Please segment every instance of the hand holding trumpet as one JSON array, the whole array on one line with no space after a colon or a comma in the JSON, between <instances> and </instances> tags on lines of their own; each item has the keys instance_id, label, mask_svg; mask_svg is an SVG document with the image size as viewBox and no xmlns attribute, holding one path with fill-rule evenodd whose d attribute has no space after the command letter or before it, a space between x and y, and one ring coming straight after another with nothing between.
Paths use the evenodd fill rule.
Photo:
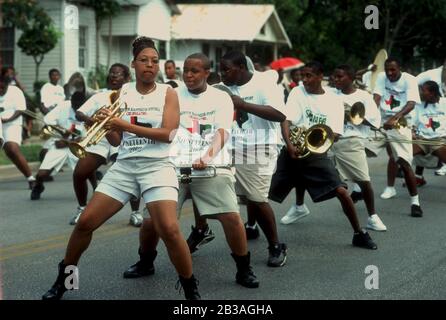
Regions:
<instances>
[{"instance_id":1,"label":"hand holding trumpet","mask_svg":"<svg viewBox=\"0 0 446 320\"><path fill-rule=\"evenodd\" d=\"M95 118L96 122L101 122L105 120L109 117L110 117L108 121L104 124L104 128L107 130L119 131L119 132L123 131L127 131L130 125L130 123L126 121L115 115L112 115L112 111L106 108L102 108L104 109L99 110Z\"/></svg>"}]
</instances>

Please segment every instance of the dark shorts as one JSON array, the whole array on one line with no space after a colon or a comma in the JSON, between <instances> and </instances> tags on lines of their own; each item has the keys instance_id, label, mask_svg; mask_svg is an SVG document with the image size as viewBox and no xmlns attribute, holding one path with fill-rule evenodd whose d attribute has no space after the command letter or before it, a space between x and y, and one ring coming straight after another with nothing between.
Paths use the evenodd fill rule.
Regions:
<instances>
[{"instance_id":1,"label":"dark shorts","mask_svg":"<svg viewBox=\"0 0 446 320\"><path fill-rule=\"evenodd\" d=\"M336 189L339 187L348 187L345 183L341 181L340 177L332 161L328 158L326 154L317 155L313 154L303 159L295 160L290 158L286 149L287 148L283 148L278 158L276 171L273 175L269 192L269 199L281 203L288 195L292 189L298 186L303 187L307 190L314 202L321 202L332 198L336 196Z\"/></svg>"}]
</instances>

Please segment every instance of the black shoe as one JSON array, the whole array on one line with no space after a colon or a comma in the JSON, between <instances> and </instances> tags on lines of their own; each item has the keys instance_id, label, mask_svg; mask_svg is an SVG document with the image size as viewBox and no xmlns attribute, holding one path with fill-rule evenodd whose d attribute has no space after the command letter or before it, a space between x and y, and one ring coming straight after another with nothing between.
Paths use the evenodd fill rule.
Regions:
<instances>
[{"instance_id":1,"label":"black shoe","mask_svg":"<svg viewBox=\"0 0 446 320\"><path fill-rule=\"evenodd\" d=\"M40 198L41 193L45 190L45 188L43 184L35 184L31 192L31 197L30 195L31 200L39 200Z\"/></svg>"},{"instance_id":2,"label":"black shoe","mask_svg":"<svg viewBox=\"0 0 446 320\"><path fill-rule=\"evenodd\" d=\"M207 224L206 229L199 229L192 226L192 228L191 226L192 231L187 240L188 248L189 246L190 253L192 253L198 250L200 246L202 246L207 243L211 241L216 237Z\"/></svg>"},{"instance_id":3,"label":"black shoe","mask_svg":"<svg viewBox=\"0 0 446 320\"><path fill-rule=\"evenodd\" d=\"M376 250L377 246L373 241L370 236L366 231L362 230L360 231L362 232L356 233L354 234L352 242L353 246L355 246L368 249Z\"/></svg>"},{"instance_id":4,"label":"black shoe","mask_svg":"<svg viewBox=\"0 0 446 320\"><path fill-rule=\"evenodd\" d=\"M353 191L350 196L351 196L352 199L354 203L356 203L361 200L364 200L362 192Z\"/></svg>"},{"instance_id":5,"label":"black shoe","mask_svg":"<svg viewBox=\"0 0 446 320\"><path fill-rule=\"evenodd\" d=\"M257 224L253 227L249 226L248 223L246 223L244 224L246 233L247 240L253 240L258 238L260 234L259 232L259 228L258 228Z\"/></svg>"},{"instance_id":6,"label":"black shoe","mask_svg":"<svg viewBox=\"0 0 446 320\"><path fill-rule=\"evenodd\" d=\"M29 190L32 190L36 184L36 181L34 180L32 181L28 181Z\"/></svg>"},{"instance_id":7,"label":"black shoe","mask_svg":"<svg viewBox=\"0 0 446 320\"><path fill-rule=\"evenodd\" d=\"M199 283L197 279L196 279L193 274L190 279L186 279L180 276L175 288L180 290L181 293L181 291L180 284L182 288L183 288L186 300L201 300L201 297L198 291L198 285Z\"/></svg>"},{"instance_id":8,"label":"black shoe","mask_svg":"<svg viewBox=\"0 0 446 320\"><path fill-rule=\"evenodd\" d=\"M144 276L153 275L155 271L154 265L153 263L157 255L157 251L155 251L145 254L141 254L141 250L139 249L140 260L135 264L131 266L123 273L123 277L126 278L139 278Z\"/></svg>"},{"instance_id":9,"label":"black shoe","mask_svg":"<svg viewBox=\"0 0 446 320\"><path fill-rule=\"evenodd\" d=\"M271 267L280 267L284 265L285 265L287 257L287 248L286 244L282 243L278 243L273 246L268 247L269 252L269 256L267 265Z\"/></svg>"},{"instance_id":10,"label":"black shoe","mask_svg":"<svg viewBox=\"0 0 446 320\"><path fill-rule=\"evenodd\" d=\"M250 254L248 251L248 254L244 256L238 256L232 253L231 255L234 259L236 263L237 269L236 278L236 282L241 285L248 288L259 288L259 282L250 265Z\"/></svg>"},{"instance_id":11,"label":"black shoe","mask_svg":"<svg viewBox=\"0 0 446 320\"><path fill-rule=\"evenodd\" d=\"M421 217L423 216L423 212L420 206L418 205L413 204L412 206L411 204L411 216L414 217Z\"/></svg>"},{"instance_id":12,"label":"black shoe","mask_svg":"<svg viewBox=\"0 0 446 320\"><path fill-rule=\"evenodd\" d=\"M64 264L63 260L59 263L58 268L58 275L56 281L50 289L42 296L42 300L60 300L65 292L68 290L65 286L65 281L69 274L65 274L65 269L67 265Z\"/></svg>"}]
</instances>

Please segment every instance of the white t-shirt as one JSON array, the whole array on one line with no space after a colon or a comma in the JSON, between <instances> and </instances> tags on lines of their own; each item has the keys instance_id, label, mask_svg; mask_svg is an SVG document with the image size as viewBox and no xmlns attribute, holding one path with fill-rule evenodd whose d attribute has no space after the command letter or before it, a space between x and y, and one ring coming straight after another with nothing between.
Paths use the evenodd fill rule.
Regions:
<instances>
[{"instance_id":1,"label":"white t-shirt","mask_svg":"<svg viewBox=\"0 0 446 320\"><path fill-rule=\"evenodd\" d=\"M292 125L300 127L304 126L307 129L316 124L324 124L330 127L334 133L343 134L344 122L344 107L341 98L329 90L324 89L325 93L323 94L310 94L306 92L305 88L300 86L292 89L289 96L285 107L287 120L291 121Z\"/></svg>"},{"instance_id":2,"label":"white t-shirt","mask_svg":"<svg viewBox=\"0 0 446 320\"><path fill-rule=\"evenodd\" d=\"M44 117L45 123L49 125L57 125L62 127L68 130L76 132L78 134L82 135L86 132L82 122L78 121L75 116L75 112L71 106L71 101L65 101L59 104Z\"/></svg>"},{"instance_id":3,"label":"white t-shirt","mask_svg":"<svg viewBox=\"0 0 446 320\"><path fill-rule=\"evenodd\" d=\"M416 78L419 86L423 85L426 81L432 81L436 82L439 86L441 95L444 97L446 93L446 88L441 86L443 86L446 84L442 84L442 79L441 79L443 67L442 65L441 67L429 70L426 71L419 74Z\"/></svg>"},{"instance_id":4,"label":"white t-shirt","mask_svg":"<svg viewBox=\"0 0 446 320\"><path fill-rule=\"evenodd\" d=\"M123 109L126 102L127 109L122 119L131 123L150 128L160 128L162 123L167 89L171 88L169 85L157 83L155 91L144 95L140 94L133 85L126 85L122 87L120 96ZM123 159L136 157L155 158L168 158L170 153L171 144L154 140L144 137L140 137L132 133L124 131L119 149L118 159Z\"/></svg>"},{"instance_id":5,"label":"white t-shirt","mask_svg":"<svg viewBox=\"0 0 446 320\"><path fill-rule=\"evenodd\" d=\"M386 76L385 72L382 72L378 75L374 91L374 94L377 94L381 96L380 108L382 117L382 121L383 123L400 111L406 106L407 102L411 101L417 103L421 103L416 78L408 73L402 72L399 80L395 82L391 82ZM404 115L408 123L410 126L411 120L411 113Z\"/></svg>"},{"instance_id":6,"label":"white t-shirt","mask_svg":"<svg viewBox=\"0 0 446 320\"><path fill-rule=\"evenodd\" d=\"M108 90L97 93L87 100L78 110L89 117L91 117L96 111L105 106L109 106L111 104L110 95L112 92L112 90Z\"/></svg>"},{"instance_id":7,"label":"white t-shirt","mask_svg":"<svg viewBox=\"0 0 446 320\"><path fill-rule=\"evenodd\" d=\"M224 129L230 135L234 109L232 101L228 94L211 86L207 86L207 90L197 95L190 92L186 86L175 88L178 94L180 109L180 126L174 142L174 146L171 150L176 166L181 167L190 167L194 161L198 159L206 153L214 138L215 133L220 129ZM231 158L228 149L228 144L230 139L229 137L223 148L212 161L211 164L222 166L231 164Z\"/></svg>"},{"instance_id":8,"label":"white t-shirt","mask_svg":"<svg viewBox=\"0 0 446 320\"><path fill-rule=\"evenodd\" d=\"M343 94L341 90L336 90L336 94L342 99L343 103L347 104L351 106L357 102L361 102L365 108L365 119L376 128L380 127L381 120L381 116L379 110L376 105L370 93L360 89L356 89L354 93L347 95ZM344 132L343 137L359 137L368 138L370 131L370 126L363 124L358 125L354 125L348 121L344 125Z\"/></svg>"},{"instance_id":9,"label":"white t-shirt","mask_svg":"<svg viewBox=\"0 0 446 320\"><path fill-rule=\"evenodd\" d=\"M0 96L0 119L7 119L11 117L16 111L21 110L26 110L26 102L25 97L22 91L18 87L14 86L8 86L6 93L2 96ZM5 128L10 126L17 125L22 126L22 116L19 116L18 118L12 121L3 124Z\"/></svg>"},{"instance_id":10,"label":"white t-shirt","mask_svg":"<svg viewBox=\"0 0 446 320\"><path fill-rule=\"evenodd\" d=\"M42 86L40 94L41 94L41 101L44 105L46 108L50 108L50 110L54 108L56 104L58 104L64 101L65 99L65 95L63 87L59 85L54 85L50 83L47 83Z\"/></svg>"},{"instance_id":11,"label":"white t-shirt","mask_svg":"<svg viewBox=\"0 0 446 320\"><path fill-rule=\"evenodd\" d=\"M372 71L369 71L365 72L362 76L362 82L366 87L368 89L372 88L371 87L371 83Z\"/></svg>"},{"instance_id":12,"label":"white t-shirt","mask_svg":"<svg viewBox=\"0 0 446 320\"><path fill-rule=\"evenodd\" d=\"M434 104L427 104L427 107L424 102L416 105L414 111L413 124L418 135L426 139L430 139L442 137L446 137L446 98L440 98L439 102Z\"/></svg>"},{"instance_id":13,"label":"white t-shirt","mask_svg":"<svg viewBox=\"0 0 446 320\"><path fill-rule=\"evenodd\" d=\"M234 122L232 132L234 136L236 148L246 145L276 145L281 144L280 136L280 123L267 120L247 112L247 120L243 123L241 128ZM269 106L283 113L284 113L284 103L283 92L277 89L277 84L273 83L271 77L255 72L249 82L241 86L228 86L232 93L238 96L246 102L254 104Z\"/></svg>"}]
</instances>

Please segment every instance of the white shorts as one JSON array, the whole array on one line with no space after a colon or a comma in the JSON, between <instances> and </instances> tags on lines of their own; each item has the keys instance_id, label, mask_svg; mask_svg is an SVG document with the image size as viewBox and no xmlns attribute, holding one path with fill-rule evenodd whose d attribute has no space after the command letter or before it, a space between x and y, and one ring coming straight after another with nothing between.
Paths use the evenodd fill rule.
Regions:
<instances>
[{"instance_id":1,"label":"white shorts","mask_svg":"<svg viewBox=\"0 0 446 320\"><path fill-rule=\"evenodd\" d=\"M389 142L395 160L399 160L397 159L400 158L411 164L413 159L413 147L412 143L394 142ZM393 140L396 139L412 140L412 132L410 128L404 127L406 128L387 130L385 132L388 138ZM378 155L381 150L385 148L386 144L389 143L382 140L377 141L372 139L368 144L367 142L366 148L376 155ZM385 136L377 131L377 138L381 139Z\"/></svg>"},{"instance_id":2,"label":"white shorts","mask_svg":"<svg viewBox=\"0 0 446 320\"><path fill-rule=\"evenodd\" d=\"M22 141L22 126L18 125L13 125L3 124L3 135L4 141L5 143L10 142L14 142L18 144L19 145L21 145Z\"/></svg>"},{"instance_id":3,"label":"white shorts","mask_svg":"<svg viewBox=\"0 0 446 320\"><path fill-rule=\"evenodd\" d=\"M58 171L62 168L66 161L73 171L78 161L78 158L72 154L68 148L62 148L58 149L55 147L53 147L48 150L42 163L39 170L52 170L51 175L56 175Z\"/></svg>"},{"instance_id":4,"label":"white shorts","mask_svg":"<svg viewBox=\"0 0 446 320\"><path fill-rule=\"evenodd\" d=\"M114 147L108 142L106 138L103 138L99 143L86 148L86 151L90 153L98 155L102 157L108 162L113 154L117 154L119 147Z\"/></svg>"},{"instance_id":5,"label":"white shorts","mask_svg":"<svg viewBox=\"0 0 446 320\"><path fill-rule=\"evenodd\" d=\"M48 150L55 146L55 144L56 138L48 138L50 139L46 140L42 147L42 149L46 149Z\"/></svg>"},{"instance_id":6,"label":"white shorts","mask_svg":"<svg viewBox=\"0 0 446 320\"><path fill-rule=\"evenodd\" d=\"M139 198L141 195L146 203L155 201L166 200L178 201L178 181L174 166L166 159L154 159L153 158L131 158L118 160L112 165L95 191L103 193L119 201L124 204L133 197Z\"/></svg>"}]
</instances>

